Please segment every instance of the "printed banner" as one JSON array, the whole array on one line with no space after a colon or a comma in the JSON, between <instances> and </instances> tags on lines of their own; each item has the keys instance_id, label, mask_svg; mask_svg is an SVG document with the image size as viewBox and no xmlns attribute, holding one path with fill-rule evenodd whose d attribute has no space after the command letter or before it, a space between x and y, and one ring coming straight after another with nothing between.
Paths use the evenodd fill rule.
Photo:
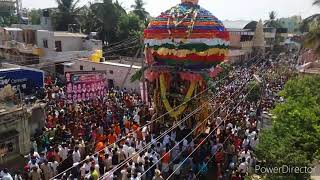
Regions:
<instances>
[{"instance_id":1,"label":"printed banner","mask_svg":"<svg viewBox=\"0 0 320 180\"><path fill-rule=\"evenodd\" d=\"M69 103L86 101L97 98L102 98L106 93L106 74L103 72L67 72L66 75L66 92L68 104Z\"/></svg>"}]
</instances>

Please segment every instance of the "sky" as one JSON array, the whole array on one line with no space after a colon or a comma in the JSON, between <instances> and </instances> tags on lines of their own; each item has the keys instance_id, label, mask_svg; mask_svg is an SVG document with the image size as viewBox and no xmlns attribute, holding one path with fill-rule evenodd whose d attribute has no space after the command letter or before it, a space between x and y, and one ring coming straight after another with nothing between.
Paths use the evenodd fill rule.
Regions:
<instances>
[{"instance_id":1,"label":"sky","mask_svg":"<svg viewBox=\"0 0 320 180\"><path fill-rule=\"evenodd\" d=\"M304 18L316 13L320 12L320 7L316 7L312 5L313 0L200 0L200 5L211 12L217 17L222 20L257 20L261 19L265 20L268 19L268 13L274 9L277 13L277 17L289 17L295 15L300 15ZM162 12L179 3L181 0L143 0L146 2L145 9L153 16L157 16ZM22 0L23 6L25 8L40 8L55 7L56 5L55 0ZM130 6L134 3L134 0L118 0L123 6L127 10L131 10ZM84 5L95 0L80 0L80 4Z\"/></svg>"}]
</instances>

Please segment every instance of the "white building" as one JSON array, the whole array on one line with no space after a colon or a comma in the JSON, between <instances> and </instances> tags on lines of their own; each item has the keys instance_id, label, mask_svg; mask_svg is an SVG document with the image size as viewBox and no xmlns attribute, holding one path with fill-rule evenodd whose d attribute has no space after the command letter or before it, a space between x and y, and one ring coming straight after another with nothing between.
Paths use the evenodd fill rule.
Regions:
<instances>
[{"instance_id":1,"label":"white building","mask_svg":"<svg viewBox=\"0 0 320 180\"><path fill-rule=\"evenodd\" d=\"M67 72L84 71L104 71L107 77L107 86L110 87L120 87L123 85L122 89L123 88L136 90L134 91L138 92L140 91L140 83L139 81L135 82L131 82L131 76L141 69L141 66L135 65L128 64L118 63L115 61L109 62L111 61L102 62L96 63L98 62L94 62L87 60L75 60L75 61L68 63L64 63L62 64L63 68L57 68L60 69L64 69L58 73L63 74Z\"/></svg>"},{"instance_id":2,"label":"white building","mask_svg":"<svg viewBox=\"0 0 320 180\"><path fill-rule=\"evenodd\" d=\"M44 30L38 30L37 33L37 46L42 49L43 49L44 57L55 57L63 55L64 52L68 52L87 51L101 50L102 48L102 44L101 40L87 39L87 35L80 33L60 32L56 32Z\"/></svg>"}]
</instances>

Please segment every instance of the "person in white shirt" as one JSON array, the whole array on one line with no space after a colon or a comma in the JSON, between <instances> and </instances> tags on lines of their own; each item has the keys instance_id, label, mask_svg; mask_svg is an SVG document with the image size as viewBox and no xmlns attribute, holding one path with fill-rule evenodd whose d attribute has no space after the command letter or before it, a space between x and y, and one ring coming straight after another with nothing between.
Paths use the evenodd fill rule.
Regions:
<instances>
[{"instance_id":1,"label":"person in white shirt","mask_svg":"<svg viewBox=\"0 0 320 180\"><path fill-rule=\"evenodd\" d=\"M49 164L49 168L50 166L53 171L53 174L54 176L58 174L57 167L58 169L59 163L56 161L52 162L47 163Z\"/></svg>"},{"instance_id":2,"label":"person in white shirt","mask_svg":"<svg viewBox=\"0 0 320 180\"><path fill-rule=\"evenodd\" d=\"M250 152L246 149L240 153L240 157L238 158L243 159L244 157L246 161L250 156Z\"/></svg>"},{"instance_id":3,"label":"person in white shirt","mask_svg":"<svg viewBox=\"0 0 320 180\"><path fill-rule=\"evenodd\" d=\"M167 134L166 134L163 140L163 146L167 146L165 145L169 144L170 140L170 136Z\"/></svg>"},{"instance_id":4,"label":"person in white shirt","mask_svg":"<svg viewBox=\"0 0 320 180\"><path fill-rule=\"evenodd\" d=\"M162 152L162 144L159 142L158 142L155 148L155 151L159 154L163 153Z\"/></svg>"},{"instance_id":5,"label":"person in white shirt","mask_svg":"<svg viewBox=\"0 0 320 180\"><path fill-rule=\"evenodd\" d=\"M94 160L95 164L98 164L98 154L94 154L91 158Z\"/></svg>"},{"instance_id":6,"label":"person in white shirt","mask_svg":"<svg viewBox=\"0 0 320 180\"><path fill-rule=\"evenodd\" d=\"M149 127L145 126L141 129L143 130L141 131L143 136L143 140L146 140L146 137L148 133L148 128Z\"/></svg>"},{"instance_id":7,"label":"person in white shirt","mask_svg":"<svg viewBox=\"0 0 320 180\"><path fill-rule=\"evenodd\" d=\"M120 171L122 179L121 177L121 180L128 180L128 177L127 177L129 173L128 172L127 167L124 168ZM130 170L131 172L131 169Z\"/></svg>"},{"instance_id":8,"label":"person in white shirt","mask_svg":"<svg viewBox=\"0 0 320 180\"><path fill-rule=\"evenodd\" d=\"M127 157L129 157L129 152L128 154L129 147L129 143L128 142L124 142L126 143L124 144L122 149L126 156Z\"/></svg>"},{"instance_id":9,"label":"person in white shirt","mask_svg":"<svg viewBox=\"0 0 320 180\"><path fill-rule=\"evenodd\" d=\"M143 144L142 141L136 141L136 149L141 150L143 148Z\"/></svg>"},{"instance_id":10,"label":"person in white shirt","mask_svg":"<svg viewBox=\"0 0 320 180\"><path fill-rule=\"evenodd\" d=\"M34 156L36 159L40 159L40 155L37 153L39 152L37 152L32 149L31 149L30 153L26 156L25 157L29 159L29 162Z\"/></svg>"},{"instance_id":11,"label":"person in white shirt","mask_svg":"<svg viewBox=\"0 0 320 180\"><path fill-rule=\"evenodd\" d=\"M126 158L126 154L123 150L123 147L124 146L120 145L119 150L119 162L123 162Z\"/></svg>"},{"instance_id":12,"label":"person in white shirt","mask_svg":"<svg viewBox=\"0 0 320 180\"><path fill-rule=\"evenodd\" d=\"M69 150L65 144L63 144L63 145L59 147L59 154L58 152L59 155L62 159L63 162L66 158L67 160L68 152Z\"/></svg>"},{"instance_id":13,"label":"person in white shirt","mask_svg":"<svg viewBox=\"0 0 320 180\"><path fill-rule=\"evenodd\" d=\"M248 168L248 164L245 158L242 158L241 164L239 165L238 170L242 175L243 176L245 176L247 172Z\"/></svg>"},{"instance_id":14,"label":"person in white shirt","mask_svg":"<svg viewBox=\"0 0 320 180\"><path fill-rule=\"evenodd\" d=\"M3 171L2 180L13 180L12 176L10 175L8 170L6 167Z\"/></svg>"},{"instance_id":15,"label":"person in white shirt","mask_svg":"<svg viewBox=\"0 0 320 180\"><path fill-rule=\"evenodd\" d=\"M126 157L131 157L134 152L135 152L134 143L132 143L130 147L129 145L128 152L128 156Z\"/></svg>"},{"instance_id":16,"label":"person in white shirt","mask_svg":"<svg viewBox=\"0 0 320 180\"><path fill-rule=\"evenodd\" d=\"M105 154L104 164L105 168L105 172L110 171L108 170L112 169L112 158L113 157L109 156L109 154Z\"/></svg>"},{"instance_id":17,"label":"person in white shirt","mask_svg":"<svg viewBox=\"0 0 320 180\"><path fill-rule=\"evenodd\" d=\"M252 138L254 139L250 139L250 146L252 150L255 149L255 148L258 143L258 138L256 137Z\"/></svg>"},{"instance_id":18,"label":"person in white shirt","mask_svg":"<svg viewBox=\"0 0 320 180\"><path fill-rule=\"evenodd\" d=\"M111 172L107 172L105 175L103 179L106 180L114 180L114 176L113 172L109 171Z\"/></svg>"},{"instance_id":19,"label":"person in white shirt","mask_svg":"<svg viewBox=\"0 0 320 180\"><path fill-rule=\"evenodd\" d=\"M81 169L81 176L83 177L89 174L90 172L91 163L90 163L89 159L86 159L84 164L83 165L80 169Z\"/></svg>"},{"instance_id":20,"label":"person in white shirt","mask_svg":"<svg viewBox=\"0 0 320 180\"><path fill-rule=\"evenodd\" d=\"M179 179L180 173L180 166L179 168L180 164L179 161L176 161L174 165L173 166L174 175L174 179Z\"/></svg>"},{"instance_id":21,"label":"person in white shirt","mask_svg":"<svg viewBox=\"0 0 320 180\"><path fill-rule=\"evenodd\" d=\"M14 180L23 180L22 176L19 174L20 175L16 174L14 177Z\"/></svg>"},{"instance_id":22,"label":"person in white shirt","mask_svg":"<svg viewBox=\"0 0 320 180\"><path fill-rule=\"evenodd\" d=\"M131 159L127 164L127 166L131 169L131 173L134 173L136 170L136 168L135 164Z\"/></svg>"},{"instance_id":23,"label":"person in white shirt","mask_svg":"<svg viewBox=\"0 0 320 180\"><path fill-rule=\"evenodd\" d=\"M144 152L141 152L138 157L137 160L138 165L140 163L145 164L145 157L143 153Z\"/></svg>"},{"instance_id":24,"label":"person in white shirt","mask_svg":"<svg viewBox=\"0 0 320 180\"><path fill-rule=\"evenodd\" d=\"M132 158L133 162L136 163L137 163L138 158L137 151L138 151L136 148L132 154L133 157Z\"/></svg>"},{"instance_id":25,"label":"person in white shirt","mask_svg":"<svg viewBox=\"0 0 320 180\"><path fill-rule=\"evenodd\" d=\"M73 163L76 163L81 161L81 157L80 152L78 147L75 147L73 154L72 152Z\"/></svg>"},{"instance_id":26,"label":"person in white shirt","mask_svg":"<svg viewBox=\"0 0 320 180\"><path fill-rule=\"evenodd\" d=\"M216 122L215 121L216 126L220 126L222 122L222 119L219 117L217 117Z\"/></svg>"},{"instance_id":27,"label":"person in white shirt","mask_svg":"<svg viewBox=\"0 0 320 180\"><path fill-rule=\"evenodd\" d=\"M140 116L137 112L133 118L134 121L138 124L140 124Z\"/></svg>"},{"instance_id":28,"label":"person in white shirt","mask_svg":"<svg viewBox=\"0 0 320 180\"><path fill-rule=\"evenodd\" d=\"M256 131L252 131L249 135L249 139L251 139L255 138L257 134Z\"/></svg>"},{"instance_id":29,"label":"person in white shirt","mask_svg":"<svg viewBox=\"0 0 320 180\"><path fill-rule=\"evenodd\" d=\"M189 147L188 142L185 138L183 141L183 144L182 151L184 151Z\"/></svg>"},{"instance_id":30,"label":"person in white shirt","mask_svg":"<svg viewBox=\"0 0 320 180\"><path fill-rule=\"evenodd\" d=\"M140 180L139 176L138 178L138 173L134 173L133 176L131 176L130 180Z\"/></svg>"},{"instance_id":31,"label":"person in white shirt","mask_svg":"<svg viewBox=\"0 0 320 180\"><path fill-rule=\"evenodd\" d=\"M176 143L171 152L172 157L178 157L178 155L179 155L181 151L180 152L180 148L179 144Z\"/></svg>"},{"instance_id":32,"label":"person in white shirt","mask_svg":"<svg viewBox=\"0 0 320 180\"><path fill-rule=\"evenodd\" d=\"M247 148L249 146L250 140L248 137L244 137L246 138L244 139L242 144L242 148Z\"/></svg>"}]
</instances>

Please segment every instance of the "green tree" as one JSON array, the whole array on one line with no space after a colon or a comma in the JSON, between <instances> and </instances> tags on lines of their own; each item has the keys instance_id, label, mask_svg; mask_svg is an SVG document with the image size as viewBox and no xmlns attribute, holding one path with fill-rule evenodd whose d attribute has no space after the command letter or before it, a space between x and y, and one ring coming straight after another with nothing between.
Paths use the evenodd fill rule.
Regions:
<instances>
[{"instance_id":1,"label":"green tree","mask_svg":"<svg viewBox=\"0 0 320 180\"><path fill-rule=\"evenodd\" d=\"M315 23L319 23L320 19L320 13L319 13L312 15L303 20L303 21L300 27L300 31L303 32L307 32L309 31L309 27L310 23L317 22ZM314 0L313 5L315 6L319 6L320 8L320 0Z\"/></svg>"},{"instance_id":2,"label":"green tree","mask_svg":"<svg viewBox=\"0 0 320 180\"><path fill-rule=\"evenodd\" d=\"M79 12L79 16L78 21L81 27L82 32L88 34L91 32L95 32L98 31L100 23L94 19L96 19L96 15L94 11L93 10L91 2L88 6L83 6Z\"/></svg>"},{"instance_id":3,"label":"green tree","mask_svg":"<svg viewBox=\"0 0 320 180\"><path fill-rule=\"evenodd\" d=\"M264 166L269 166L278 167L284 165L288 165L298 167L311 166L315 159L319 159L320 139L320 93L317 92L320 87L320 76L306 76L295 78L287 82L283 91L278 94L285 98L285 102L276 106L272 113L274 115L273 122L273 126L271 129L263 131L260 136L260 140L255 152L259 160L262 161ZM276 178L271 174L266 176L270 179L305 179L302 177L309 177L311 174L286 174L286 177Z\"/></svg>"},{"instance_id":4,"label":"green tree","mask_svg":"<svg viewBox=\"0 0 320 180\"><path fill-rule=\"evenodd\" d=\"M0 26L4 27L6 26L10 26L12 24L16 24L18 23L18 19L16 15L15 14L15 10L16 10L14 5L12 4L7 4L9 5L4 5L0 7Z\"/></svg>"},{"instance_id":5,"label":"green tree","mask_svg":"<svg viewBox=\"0 0 320 180\"><path fill-rule=\"evenodd\" d=\"M78 16L81 9L81 8L78 7L78 4L80 0L56 0L56 2L58 5L58 9L56 13L54 13L53 18L53 22L56 30L63 31L67 31L68 29L68 25L71 24L78 24L77 19Z\"/></svg>"},{"instance_id":6,"label":"green tree","mask_svg":"<svg viewBox=\"0 0 320 180\"><path fill-rule=\"evenodd\" d=\"M320 55L320 28L318 23L315 27L311 28L311 30L307 34L304 39L304 46L306 47L314 50L316 54Z\"/></svg>"},{"instance_id":7,"label":"green tree","mask_svg":"<svg viewBox=\"0 0 320 180\"><path fill-rule=\"evenodd\" d=\"M268 19L265 23L265 27L276 28L280 28L281 26L281 25L277 19L277 15L276 11L272 11L270 12L269 13L269 21Z\"/></svg>"},{"instance_id":8,"label":"green tree","mask_svg":"<svg viewBox=\"0 0 320 180\"><path fill-rule=\"evenodd\" d=\"M41 19L40 21L42 10L40 9L31 9L28 14L29 20L32 25L38 25L41 23Z\"/></svg>"},{"instance_id":9,"label":"green tree","mask_svg":"<svg viewBox=\"0 0 320 180\"><path fill-rule=\"evenodd\" d=\"M11 16L7 16L1 17L0 15L0 26L3 27L11 26L13 24L17 24L18 22L18 17L15 15L9 15Z\"/></svg>"},{"instance_id":10,"label":"green tree","mask_svg":"<svg viewBox=\"0 0 320 180\"><path fill-rule=\"evenodd\" d=\"M144 7L145 3L144 4L143 0L135 0L135 4L131 6L133 9L133 11L132 12L137 15L140 19L141 20L144 22L147 21L148 17L149 17L149 13L146 11Z\"/></svg>"},{"instance_id":11,"label":"green tree","mask_svg":"<svg viewBox=\"0 0 320 180\"><path fill-rule=\"evenodd\" d=\"M100 3L94 3L88 6L81 11L81 21L80 21L85 32L95 31L99 32L101 39L105 42L110 42L108 43L117 42L126 39L133 36L139 36L143 30L145 26L144 25L144 21L140 20L139 16L133 12L127 14L124 9L118 1L113 2L112 0L105 0Z\"/></svg>"},{"instance_id":12,"label":"green tree","mask_svg":"<svg viewBox=\"0 0 320 180\"><path fill-rule=\"evenodd\" d=\"M118 39L126 39L129 37L136 36L134 37L140 36L144 28L144 23L141 21L137 15L133 13L128 13L130 14L125 14L121 15L119 19L118 26L117 35Z\"/></svg>"},{"instance_id":13,"label":"green tree","mask_svg":"<svg viewBox=\"0 0 320 180\"><path fill-rule=\"evenodd\" d=\"M116 40L115 35L117 29L117 25L120 17L121 15L126 13L124 9L122 8L118 2L114 3L110 0L105 0L101 3L95 3L91 5L92 11L94 12L95 16L94 20L97 21L98 29L97 29L103 42L112 42Z\"/></svg>"}]
</instances>

